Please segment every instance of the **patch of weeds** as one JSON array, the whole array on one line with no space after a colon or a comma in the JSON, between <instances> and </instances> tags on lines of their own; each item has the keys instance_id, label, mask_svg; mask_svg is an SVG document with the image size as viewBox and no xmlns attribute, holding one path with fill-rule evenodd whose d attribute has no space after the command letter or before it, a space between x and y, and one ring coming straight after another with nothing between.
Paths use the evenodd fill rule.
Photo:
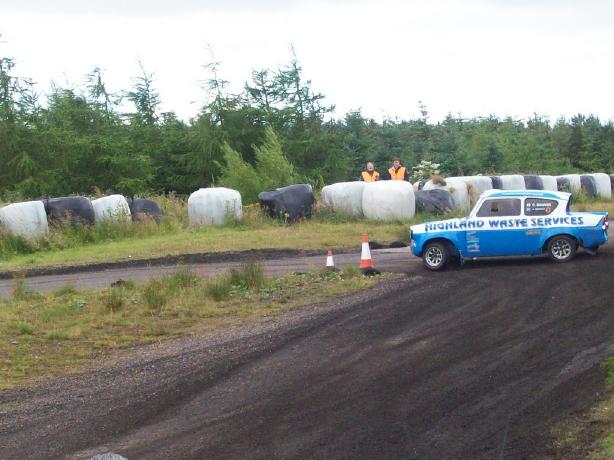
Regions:
<instances>
[{"instance_id":1,"label":"patch of weeds","mask_svg":"<svg viewBox=\"0 0 614 460\"><path fill-rule=\"evenodd\" d=\"M163 282L159 279L151 279L142 289L143 299L148 307L149 308L158 312L166 305L168 299L168 295Z\"/></svg>"},{"instance_id":2,"label":"patch of weeds","mask_svg":"<svg viewBox=\"0 0 614 460\"><path fill-rule=\"evenodd\" d=\"M47 339L52 340L61 341L70 339L66 333L59 331L55 330L57 331L52 331L47 333L46 336Z\"/></svg>"},{"instance_id":3,"label":"patch of weeds","mask_svg":"<svg viewBox=\"0 0 614 460\"><path fill-rule=\"evenodd\" d=\"M68 306L70 310L78 310L82 308L87 305L87 301L86 301L83 299L75 299L75 300L71 302Z\"/></svg>"},{"instance_id":4,"label":"patch of weeds","mask_svg":"<svg viewBox=\"0 0 614 460\"><path fill-rule=\"evenodd\" d=\"M30 323L23 321L13 321L8 324L8 331L19 335L33 335L33 327Z\"/></svg>"},{"instance_id":5,"label":"patch of weeds","mask_svg":"<svg viewBox=\"0 0 614 460\"><path fill-rule=\"evenodd\" d=\"M123 288L111 288L103 295L102 300L104 305L109 312L117 312L122 309L125 304L125 294Z\"/></svg>"},{"instance_id":6,"label":"patch of weeds","mask_svg":"<svg viewBox=\"0 0 614 460\"><path fill-rule=\"evenodd\" d=\"M12 297L16 300L22 300L27 299L30 293L25 284L25 280L23 277L15 278L15 283L13 288Z\"/></svg>"},{"instance_id":7,"label":"patch of weeds","mask_svg":"<svg viewBox=\"0 0 614 460\"><path fill-rule=\"evenodd\" d=\"M353 278L362 275L362 271L357 267L355 266L348 266L343 268L342 273L344 278Z\"/></svg>"},{"instance_id":8,"label":"patch of weeds","mask_svg":"<svg viewBox=\"0 0 614 460\"><path fill-rule=\"evenodd\" d=\"M63 297L70 296L76 294L76 290L73 286L69 285L67 285L53 293L54 297Z\"/></svg>"},{"instance_id":9,"label":"patch of weeds","mask_svg":"<svg viewBox=\"0 0 614 460\"><path fill-rule=\"evenodd\" d=\"M170 292L175 292L178 290L186 288L195 285L199 281L199 277L188 267L183 267L175 273L167 277L166 280L167 285Z\"/></svg>"},{"instance_id":10,"label":"patch of weeds","mask_svg":"<svg viewBox=\"0 0 614 460\"><path fill-rule=\"evenodd\" d=\"M172 331L170 331L161 325L157 324L153 324L149 326L147 330L146 335L155 337L162 336L170 335Z\"/></svg>"},{"instance_id":11,"label":"patch of weeds","mask_svg":"<svg viewBox=\"0 0 614 460\"><path fill-rule=\"evenodd\" d=\"M232 290L233 284L232 279L232 275L221 275L216 277L212 278L206 283L205 288L205 294L214 301L219 302L226 300L230 297Z\"/></svg>"},{"instance_id":12,"label":"patch of weeds","mask_svg":"<svg viewBox=\"0 0 614 460\"><path fill-rule=\"evenodd\" d=\"M235 269L231 270L230 275L230 285L249 290L259 290L264 288L267 284L267 280L262 267L258 262L251 260L244 263L242 267L239 270Z\"/></svg>"}]
</instances>

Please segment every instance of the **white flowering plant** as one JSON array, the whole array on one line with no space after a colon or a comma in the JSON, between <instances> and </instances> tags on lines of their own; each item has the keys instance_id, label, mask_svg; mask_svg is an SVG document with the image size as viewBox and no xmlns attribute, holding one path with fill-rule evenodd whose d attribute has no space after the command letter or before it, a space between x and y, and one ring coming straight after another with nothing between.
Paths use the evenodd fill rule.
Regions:
<instances>
[{"instance_id":1,"label":"white flowering plant","mask_svg":"<svg viewBox=\"0 0 614 460\"><path fill-rule=\"evenodd\" d=\"M436 163L426 160L422 160L419 164L412 168L412 177L414 181L424 180L429 179L434 175L440 175L440 164Z\"/></svg>"}]
</instances>

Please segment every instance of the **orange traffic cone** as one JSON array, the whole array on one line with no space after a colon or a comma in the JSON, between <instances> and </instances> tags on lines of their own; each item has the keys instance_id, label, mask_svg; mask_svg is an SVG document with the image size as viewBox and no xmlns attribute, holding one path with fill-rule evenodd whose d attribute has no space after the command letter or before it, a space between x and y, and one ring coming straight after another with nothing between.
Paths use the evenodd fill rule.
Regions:
<instances>
[{"instance_id":1,"label":"orange traffic cone","mask_svg":"<svg viewBox=\"0 0 614 460\"><path fill-rule=\"evenodd\" d=\"M362 269L368 269L373 267L373 266L367 234L363 234L362 241L361 258L359 267Z\"/></svg>"},{"instance_id":2,"label":"orange traffic cone","mask_svg":"<svg viewBox=\"0 0 614 460\"><path fill-rule=\"evenodd\" d=\"M326 269L330 270L334 270L335 268L332 250L329 249L327 254L326 263Z\"/></svg>"}]
</instances>

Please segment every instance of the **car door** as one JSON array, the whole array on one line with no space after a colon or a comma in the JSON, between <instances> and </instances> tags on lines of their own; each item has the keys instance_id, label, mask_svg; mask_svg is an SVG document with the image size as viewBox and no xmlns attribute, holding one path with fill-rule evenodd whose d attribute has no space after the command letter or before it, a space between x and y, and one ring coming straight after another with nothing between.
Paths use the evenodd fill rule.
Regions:
<instances>
[{"instance_id":1,"label":"car door","mask_svg":"<svg viewBox=\"0 0 614 460\"><path fill-rule=\"evenodd\" d=\"M510 197L494 197L485 199L468 220L466 236L467 256L484 257L524 254L526 250L524 246L524 234L526 229L523 225L524 218L521 214L521 199Z\"/></svg>"}]
</instances>

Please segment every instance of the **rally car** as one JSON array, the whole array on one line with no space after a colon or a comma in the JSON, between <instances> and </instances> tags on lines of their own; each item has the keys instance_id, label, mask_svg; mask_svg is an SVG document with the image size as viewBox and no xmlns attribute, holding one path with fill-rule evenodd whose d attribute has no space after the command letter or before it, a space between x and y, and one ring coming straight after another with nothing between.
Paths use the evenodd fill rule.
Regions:
<instances>
[{"instance_id":1,"label":"rally car","mask_svg":"<svg viewBox=\"0 0 614 460\"><path fill-rule=\"evenodd\" d=\"M608 212L571 212L571 194L563 192L526 190L511 191L491 190L482 194L468 217L424 223L410 227L411 251L415 255L423 258L424 265L430 270L441 270L453 258L461 261L483 257L514 256L547 254L554 262L566 262L572 259L581 245L588 254L595 255L599 246L608 241Z\"/></svg>"}]
</instances>

